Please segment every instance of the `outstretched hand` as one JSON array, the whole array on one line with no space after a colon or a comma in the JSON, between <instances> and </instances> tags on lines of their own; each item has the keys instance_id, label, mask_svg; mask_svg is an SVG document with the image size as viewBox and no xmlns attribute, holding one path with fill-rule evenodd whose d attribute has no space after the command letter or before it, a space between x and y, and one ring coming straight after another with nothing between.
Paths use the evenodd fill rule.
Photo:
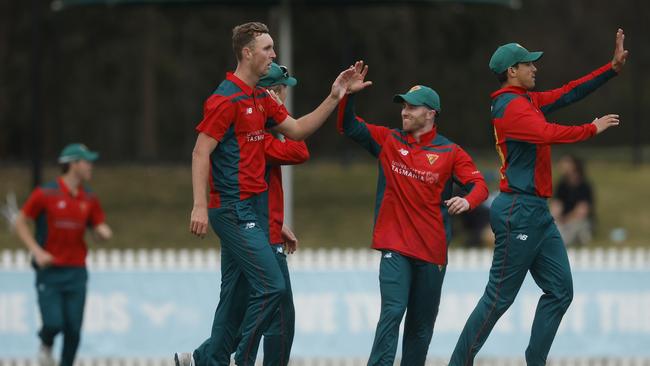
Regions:
<instances>
[{"instance_id":1,"label":"outstretched hand","mask_svg":"<svg viewBox=\"0 0 650 366\"><path fill-rule=\"evenodd\" d=\"M627 57L629 52L624 47L624 40L625 36L623 30L619 28L617 31L616 35L615 48L613 57L612 62L612 69L618 73L619 73L626 62Z\"/></svg>"},{"instance_id":2,"label":"outstretched hand","mask_svg":"<svg viewBox=\"0 0 650 366\"><path fill-rule=\"evenodd\" d=\"M596 126L597 130L596 134L600 134L607 129L614 126L618 126L620 124L619 115L615 114L609 114L602 117L595 119L592 123Z\"/></svg>"},{"instance_id":3,"label":"outstretched hand","mask_svg":"<svg viewBox=\"0 0 650 366\"><path fill-rule=\"evenodd\" d=\"M331 95L338 100L342 99L346 93L355 93L362 90L368 86L372 85L372 81L365 81L365 77L368 71L368 66L362 61L358 61L354 64L342 72L333 83L332 88Z\"/></svg>"}]
</instances>

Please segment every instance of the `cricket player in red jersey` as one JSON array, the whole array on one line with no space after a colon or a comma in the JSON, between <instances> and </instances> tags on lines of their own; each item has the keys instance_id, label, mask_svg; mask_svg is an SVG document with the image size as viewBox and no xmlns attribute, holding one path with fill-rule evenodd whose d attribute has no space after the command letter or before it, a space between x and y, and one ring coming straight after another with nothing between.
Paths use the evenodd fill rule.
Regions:
<instances>
[{"instance_id":1,"label":"cricket player in red jersey","mask_svg":"<svg viewBox=\"0 0 650 366\"><path fill-rule=\"evenodd\" d=\"M87 271L85 265L87 249L84 237L87 228L91 228L95 237L100 240L106 240L112 238L112 231L105 221L105 215L97 197L84 185L91 179L93 163L99 156L96 152L89 151L84 144L70 144L64 148L57 161L62 165L63 174L55 181L42 185L33 191L17 217L15 225L18 236L33 256L33 265L36 271L36 283L39 307L42 320L42 327L38 334L41 342L38 360L41 366L54 366L52 348L55 336L59 333L63 333L63 343L60 366L72 366L79 343L86 295ZM36 224L36 235L31 234L28 223L33 219Z\"/></svg>"},{"instance_id":2,"label":"cricket player in red jersey","mask_svg":"<svg viewBox=\"0 0 650 366\"><path fill-rule=\"evenodd\" d=\"M265 140L266 172L265 177L269 190L260 196L261 208L261 217L267 217L270 243L284 277L287 291L267 329L263 332L264 336L264 355L263 366L288 366L295 329L295 313L289 272L287 262L286 255L294 253L297 248L298 242L294 234L284 223L284 196L282 186L282 177L281 166L301 164L309 160L309 152L305 142L287 139L282 136L267 133ZM257 84L277 95L280 103L285 104L288 93L288 87L297 85L297 80L290 76L286 67L272 63L269 71Z\"/></svg>"},{"instance_id":3,"label":"cricket player in red jersey","mask_svg":"<svg viewBox=\"0 0 650 366\"><path fill-rule=\"evenodd\" d=\"M284 209L281 166L300 164L309 159L309 152L304 141L293 141L267 132L264 138L266 163L265 178L268 185L268 190L260 194L258 201L259 207L260 223L268 234L270 243L283 275L287 290L276 311L268 327L263 331L264 339L264 357L263 364L269 366L288 364L295 330L295 312L286 255L295 252L298 242L294 234L284 223ZM250 289L245 277L241 271L227 271L226 275L232 278L233 285L223 290L229 291L228 295L222 302L222 306L227 303L227 307L233 309L226 322L231 328L220 329L222 343L211 346L211 339L206 340L194 353L198 355L205 354L211 347L222 348L222 352L233 353L238 337L231 337L238 331L238 327L244 317ZM286 67L272 63L268 73L258 82L258 86L265 87L280 105L285 103L289 86L297 85L297 80L289 75Z\"/></svg>"},{"instance_id":4,"label":"cricket player in red jersey","mask_svg":"<svg viewBox=\"0 0 650 366\"><path fill-rule=\"evenodd\" d=\"M525 355L527 365L544 365L561 320L573 299L573 287L570 266L565 246L548 207L547 200L552 194L551 159L550 145L554 144L571 143L586 140L619 123L618 115L608 115L578 126L565 126L548 122L545 115L583 98L620 72L629 53L624 48L624 34L620 28L616 34L615 50L612 61L583 77L554 90L533 93L537 68L532 64L542 56L542 52L529 52L519 44L511 43L499 47L492 56L489 66L502 84L500 89L492 94L492 120L498 153L502 161L501 170L500 194L491 205L491 226L495 236L495 249L488 282L484 294L467 321L451 357L450 365L457 366L471 365L495 324L513 302L528 271L544 293L539 300L532 327L531 335Z\"/></svg>"},{"instance_id":5,"label":"cricket player in red jersey","mask_svg":"<svg viewBox=\"0 0 650 366\"><path fill-rule=\"evenodd\" d=\"M354 113L355 94L348 95L339 105L338 124L340 132L353 139L377 158L379 170L372 247L381 251L380 274L381 312L368 365L393 365L397 347L401 320L406 311L401 365L415 366L424 365L438 310L442 285L447 263L447 250L451 237L451 224L449 215L459 214L475 208L487 198L488 190L483 178L470 157L462 148L438 133L436 122L441 110L439 95L429 87L416 85L406 93L394 96L394 102L402 104L402 129L393 129L366 123ZM462 186L468 193L463 197L451 197L453 182ZM364 68L360 75L365 78L368 68Z\"/></svg>"},{"instance_id":6,"label":"cricket player in red jersey","mask_svg":"<svg viewBox=\"0 0 650 366\"><path fill-rule=\"evenodd\" d=\"M220 301L215 314L210 343L213 347L203 354L199 352L176 354L175 359L177 365L229 365L230 353L222 351L230 347L222 344L233 335L222 330L232 328L230 319L233 309L227 298L236 277L230 273L243 272L251 288L246 312L241 324L241 339L236 349L235 361L238 366L254 365L262 331L266 329L287 290L283 276L260 221L258 196L268 189L264 179L265 163L264 149L265 129L271 129L294 140L303 140L321 126L354 82L358 81L354 65L343 71L336 79L327 98L312 112L296 120L288 115L285 108L274 101L264 89L255 85L267 73L275 55L273 41L265 24L253 22L240 25L233 29L233 47L238 63L234 73L230 73L204 105L204 118L197 127L198 135L192 156L192 179L194 203L190 220L190 232L201 237L206 234L208 221L221 240L221 259L222 277Z\"/></svg>"}]
</instances>

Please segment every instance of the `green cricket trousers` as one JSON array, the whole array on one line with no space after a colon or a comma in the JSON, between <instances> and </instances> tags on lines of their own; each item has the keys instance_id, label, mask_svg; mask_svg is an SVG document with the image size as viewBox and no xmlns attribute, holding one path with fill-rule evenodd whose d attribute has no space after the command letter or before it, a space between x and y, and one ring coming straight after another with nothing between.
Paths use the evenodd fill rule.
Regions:
<instances>
[{"instance_id":1,"label":"green cricket trousers","mask_svg":"<svg viewBox=\"0 0 650 366\"><path fill-rule=\"evenodd\" d=\"M72 366L80 342L80 338L86 294L87 278L87 271L85 267L50 267L36 270L36 284L38 303L42 320L42 326L38 334L43 345L52 347L56 335L63 333L63 345L59 366Z\"/></svg>"},{"instance_id":2,"label":"green cricket trousers","mask_svg":"<svg viewBox=\"0 0 650 366\"><path fill-rule=\"evenodd\" d=\"M406 311L402 350L401 366L420 366L425 364L427 351L433 334L434 323L438 312L440 297L445 271L445 267L402 255L391 251L382 251L379 275L381 302L381 311L368 364L370 366L392 366L394 362L399 335L400 324Z\"/></svg>"},{"instance_id":3,"label":"green cricket trousers","mask_svg":"<svg viewBox=\"0 0 650 366\"><path fill-rule=\"evenodd\" d=\"M495 248L488 283L482 297L467 321L452 355L449 365L458 366L472 365L475 357L498 320L513 302L528 272L543 292L536 309L529 342L525 355L527 366L544 365L554 338L560 323L573 298L573 283L566 249L548 208L546 200L536 196L521 194L502 193L493 201L490 218L492 229L495 235Z\"/></svg>"},{"instance_id":4,"label":"green cricket trousers","mask_svg":"<svg viewBox=\"0 0 650 366\"><path fill-rule=\"evenodd\" d=\"M197 365L229 365L231 351L235 349L235 361L238 366L254 366L262 332L268 327L280 303L287 292L284 277L274 253L269 243L267 234L256 210L258 197L254 196L227 206L209 210L210 224L221 240L221 271L222 275L220 298L215 314L210 339L194 351L193 355Z\"/></svg>"},{"instance_id":5,"label":"green cricket trousers","mask_svg":"<svg viewBox=\"0 0 650 366\"><path fill-rule=\"evenodd\" d=\"M219 355L228 355L228 357L222 356L221 365L228 365L230 354L235 351L241 338L240 325L245 314L250 289L244 276L240 275L236 280L227 282L232 285L225 289L223 285L221 290L231 294L220 300L220 306L231 310L219 312L220 317L227 315L227 319L220 323L221 327L213 330L214 336L204 342L194 353L195 362L197 366L206 366L208 362L207 354L212 346L211 340L219 340L218 344L214 346L218 351ZM288 365L295 329L295 311L286 256L281 245L272 245L273 251L283 274L287 291L274 314L269 326L263 332L264 338L263 343L264 353L263 366L284 366ZM232 276L238 272L236 270L224 271L222 266L223 275Z\"/></svg>"}]
</instances>

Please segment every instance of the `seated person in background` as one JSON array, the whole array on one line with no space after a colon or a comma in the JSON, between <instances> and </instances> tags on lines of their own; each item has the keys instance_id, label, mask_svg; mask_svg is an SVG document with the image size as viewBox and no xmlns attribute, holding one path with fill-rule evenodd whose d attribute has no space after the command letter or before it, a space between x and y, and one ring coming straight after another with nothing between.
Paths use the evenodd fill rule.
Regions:
<instances>
[{"instance_id":1,"label":"seated person in background","mask_svg":"<svg viewBox=\"0 0 650 366\"><path fill-rule=\"evenodd\" d=\"M566 245L587 244L591 241L593 233L594 205L594 199L591 185L585 178L585 173L583 161L574 156L568 155L561 158L558 164L558 168L561 174L560 180L556 186L551 205L551 212L555 219L563 239Z\"/></svg>"}]
</instances>

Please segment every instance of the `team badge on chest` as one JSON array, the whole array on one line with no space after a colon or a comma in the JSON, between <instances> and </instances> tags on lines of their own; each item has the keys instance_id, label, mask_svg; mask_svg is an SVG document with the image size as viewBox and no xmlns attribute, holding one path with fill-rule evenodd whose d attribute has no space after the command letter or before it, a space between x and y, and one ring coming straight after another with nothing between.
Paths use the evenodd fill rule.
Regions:
<instances>
[{"instance_id":1,"label":"team badge on chest","mask_svg":"<svg viewBox=\"0 0 650 366\"><path fill-rule=\"evenodd\" d=\"M433 165L435 162L439 157L439 155L433 154L426 154L426 156L430 165Z\"/></svg>"}]
</instances>

